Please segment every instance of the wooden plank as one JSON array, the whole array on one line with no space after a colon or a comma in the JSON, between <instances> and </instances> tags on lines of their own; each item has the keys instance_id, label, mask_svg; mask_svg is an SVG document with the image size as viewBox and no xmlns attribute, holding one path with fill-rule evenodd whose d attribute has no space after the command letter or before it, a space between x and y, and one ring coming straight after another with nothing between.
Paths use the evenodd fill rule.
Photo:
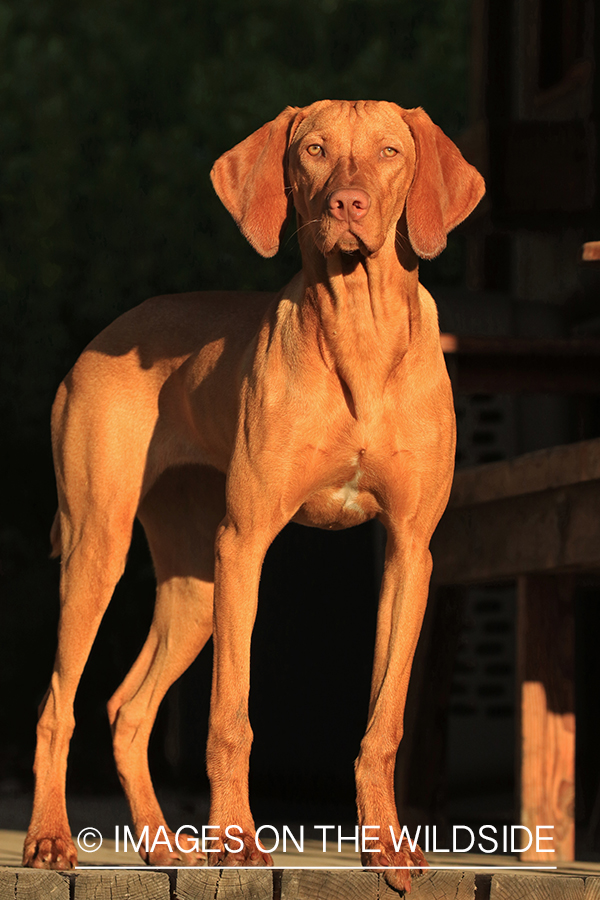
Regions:
<instances>
[{"instance_id":1,"label":"wooden plank","mask_svg":"<svg viewBox=\"0 0 600 900\"><path fill-rule=\"evenodd\" d=\"M537 852L535 838L530 848L520 854L522 861L553 864L575 859L575 736L574 669L575 640L573 582L571 576L552 576L521 577L518 582L517 646L517 679L519 698L521 743L518 748L521 783L521 823L535 836L537 827L553 826L553 831L544 830L541 835L553 837L553 841L541 845L556 852Z\"/></svg>"},{"instance_id":2,"label":"wooden plank","mask_svg":"<svg viewBox=\"0 0 600 900\"><path fill-rule=\"evenodd\" d=\"M443 584L482 582L515 577L521 574L600 569L600 480L469 507L449 509L444 515L430 544L434 563L433 583Z\"/></svg>"},{"instance_id":3,"label":"wooden plank","mask_svg":"<svg viewBox=\"0 0 600 900\"><path fill-rule=\"evenodd\" d=\"M596 338L521 338L496 336L484 337L458 336L446 333L441 336L442 348L446 356L454 390L462 393L487 392L512 393L556 393L597 394L600 386L600 341Z\"/></svg>"},{"instance_id":4,"label":"wooden plank","mask_svg":"<svg viewBox=\"0 0 600 900\"><path fill-rule=\"evenodd\" d=\"M474 872L448 871L437 870L423 873L425 874L413 878L410 900L476 900L475 876ZM377 900L397 900L399 894L388 887L382 874L380 878L380 893Z\"/></svg>"},{"instance_id":5,"label":"wooden plank","mask_svg":"<svg viewBox=\"0 0 600 900\"><path fill-rule=\"evenodd\" d=\"M600 900L600 878L596 877L585 877L585 883L584 900Z\"/></svg>"},{"instance_id":6,"label":"wooden plank","mask_svg":"<svg viewBox=\"0 0 600 900\"><path fill-rule=\"evenodd\" d=\"M282 875L281 894L281 900L379 900L379 879L376 873L357 871L337 872L330 870L284 870ZM393 892L393 899L398 897L397 892Z\"/></svg>"},{"instance_id":7,"label":"wooden plank","mask_svg":"<svg viewBox=\"0 0 600 900\"><path fill-rule=\"evenodd\" d=\"M70 889L68 876L55 872L39 870L9 868L11 869L0 870L0 900L69 900Z\"/></svg>"},{"instance_id":8,"label":"wooden plank","mask_svg":"<svg viewBox=\"0 0 600 900\"><path fill-rule=\"evenodd\" d=\"M229 868L219 869L218 868L198 868L180 869L176 871L175 896L180 900L273 900L273 870L264 868L248 869Z\"/></svg>"},{"instance_id":9,"label":"wooden plank","mask_svg":"<svg viewBox=\"0 0 600 900\"><path fill-rule=\"evenodd\" d=\"M593 337L569 338L551 338L500 336L464 336L445 332L440 335L443 353L450 354L495 357L503 359L522 357L544 359L550 358L566 360L570 358L577 359L583 355L600 361L600 339Z\"/></svg>"},{"instance_id":10,"label":"wooden plank","mask_svg":"<svg viewBox=\"0 0 600 900\"><path fill-rule=\"evenodd\" d=\"M384 876L368 871L337 872L333 870L283 870L281 900L398 900L398 893L387 885ZM475 876L473 872L445 871L435 870L413 878L410 900L475 900Z\"/></svg>"},{"instance_id":11,"label":"wooden plank","mask_svg":"<svg viewBox=\"0 0 600 900\"><path fill-rule=\"evenodd\" d=\"M524 873L503 873L493 875L490 896L490 900L584 900L584 879L570 876Z\"/></svg>"},{"instance_id":12,"label":"wooden plank","mask_svg":"<svg viewBox=\"0 0 600 900\"><path fill-rule=\"evenodd\" d=\"M73 876L74 883L73 900L170 900L170 884L168 874L159 872L133 871L114 871L109 871L78 873Z\"/></svg>"},{"instance_id":13,"label":"wooden plank","mask_svg":"<svg viewBox=\"0 0 600 900\"><path fill-rule=\"evenodd\" d=\"M545 449L522 455L514 459L467 468L456 472L448 506L452 509L524 495L600 479L600 438Z\"/></svg>"}]
</instances>

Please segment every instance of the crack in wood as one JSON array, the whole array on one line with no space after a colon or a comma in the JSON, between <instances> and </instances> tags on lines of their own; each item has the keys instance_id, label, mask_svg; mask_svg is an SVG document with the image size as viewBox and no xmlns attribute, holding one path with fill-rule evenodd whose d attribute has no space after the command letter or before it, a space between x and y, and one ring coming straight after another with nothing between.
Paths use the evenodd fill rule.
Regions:
<instances>
[{"instance_id":1,"label":"crack in wood","mask_svg":"<svg viewBox=\"0 0 600 900\"><path fill-rule=\"evenodd\" d=\"M459 900L460 887L465 877L465 873L463 872L462 872L456 887L455 897L454 900Z\"/></svg>"},{"instance_id":2,"label":"crack in wood","mask_svg":"<svg viewBox=\"0 0 600 900\"><path fill-rule=\"evenodd\" d=\"M215 886L215 891L214 895L213 900L217 900L219 888L219 885L222 879L223 875L223 870L219 869Z\"/></svg>"}]
</instances>

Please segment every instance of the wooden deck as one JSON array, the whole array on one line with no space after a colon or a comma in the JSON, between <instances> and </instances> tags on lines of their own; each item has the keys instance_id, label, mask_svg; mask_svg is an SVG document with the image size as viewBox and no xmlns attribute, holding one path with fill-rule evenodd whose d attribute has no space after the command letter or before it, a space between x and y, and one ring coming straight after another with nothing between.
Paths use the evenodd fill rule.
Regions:
<instances>
[{"instance_id":1,"label":"wooden deck","mask_svg":"<svg viewBox=\"0 0 600 900\"><path fill-rule=\"evenodd\" d=\"M0 900L145 900L393 900L398 896L377 873L341 867L360 865L356 855L346 849L339 855L335 846L329 844L325 855L319 841L308 841L304 854L286 857L275 853L275 869L190 869L154 870L141 866L137 854L116 854L113 842L107 840L96 854L81 854L81 868L68 873L23 869L19 865L24 832L0 831ZM411 897L420 900L537 900L600 900L600 863L574 863L549 871L527 869L513 857L439 853L427 855L431 870L414 881ZM328 860L337 857L336 864L327 869L322 869L324 855ZM514 869L492 869L492 863ZM295 868L300 865L313 868Z\"/></svg>"}]
</instances>

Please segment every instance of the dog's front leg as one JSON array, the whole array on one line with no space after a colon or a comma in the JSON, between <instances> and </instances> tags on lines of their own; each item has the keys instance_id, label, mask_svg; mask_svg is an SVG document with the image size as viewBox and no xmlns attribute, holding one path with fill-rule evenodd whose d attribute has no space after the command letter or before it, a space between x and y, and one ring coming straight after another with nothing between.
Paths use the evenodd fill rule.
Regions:
<instances>
[{"instance_id":1,"label":"dog's front leg","mask_svg":"<svg viewBox=\"0 0 600 900\"><path fill-rule=\"evenodd\" d=\"M388 527L385 568L378 613L374 664L368 723L355 767L359 824L365 827L365 848L372 852L363 852L363 864L383 869L389 884L397 890L410 890L411 866L416 874L427 864L417 844L412 851L406 840L399 846L401 830L394 799L394 774L396 755L403 731L403 718L411 668L426 605L431 568L431 557L426 543L416 537L413 529Z\"/></svg>"},{"instance_id":2,"label":"dog's front leg","mask_svg":"<svg viewBox=\"0 0 600 900\"><path fill-rule=\"evenodd\" d=\"M264 556L272 538L253 521L252 527L239 527L227 519L220 527L216 541L214 625L214 658L208 745L207 750L207 766L211 787L210 835L220 839L207 845L210 865L240 866L245 865L273 865L270 855L259 850L255 843L255 827L249 803L248 786L249 756L253 737L248 714L248 701L250 681L250 644L257 608L260 573Z\"/></svg>"}]
</instances>

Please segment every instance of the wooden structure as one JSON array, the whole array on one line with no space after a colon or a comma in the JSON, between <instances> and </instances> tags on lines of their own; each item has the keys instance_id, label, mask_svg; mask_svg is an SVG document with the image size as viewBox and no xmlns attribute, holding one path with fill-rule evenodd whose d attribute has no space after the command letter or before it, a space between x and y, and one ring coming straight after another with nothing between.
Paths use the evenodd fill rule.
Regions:
<instances>
[{"instance_id":1,"label":"wooden structure","mask_svg":"<svg viewBox=\"0 0 600 900\"><path fill-rule=\"evenodd\" d=\"M554 826L554 854L529 849L521 855L525 860L573 860L575 856L575 802L574 589L576 574L600 572L600 438L526 454L516 459L457 471L449 505L433 539L434 582L441 586L491 582L506 579L517 580L517 717L521 823L534 831L537 826ZM600 340L596 338L547 339L510 337L462 337L442 335L442 342L455 392L566 394L582 399L600 393ZM589 271L600 266L600 241L584 243L579 260Z\"/></svg>"},{"instance_id":2,"label":"wooden structure","mask_svg":"<svg viewBox=\"0 0 600 900\"><path fill-rule=\"evenodd\" d=\"M535 853L535 846L521 856L529 860L574 860L574 777L575 757L573 577L578 573L600 572L600 438L527 454L517 459L465 469L457 473L448 508L432 540L435 585L486 583L508 578L518 580L517 673L520 696L520 727L521 823L534 830L536 826L554 826L554 842L555 854Z\"/></svg>"},{"instance_id":3,"label":"wooden structure","mask_svg":"<svg viewBox=\"0 0 600 900\"><path fill-rule=\"evenodd\" d=\"M382 876L364 871L254 869L249 871L236 869L123 870L63 873L35 870L0 868L0 900L119 900L259 900L398 900L399 894L388 887ZM556 874L521 872L433 871L413 880L411 900L501 900L542 897L546 900L600 900L600 877L578 873Z\"/></svg>"},{"instance_id":4,"label":"wooden structure","mask_svg":"<svg viewBox=\"0 0 600 900\"><path fill-rule=\"evenodd\" d=\"M173 871L113 871L76 873L68 875L27 870L0 870L0 900L24 900L34 897L38 900L92 900L114 900L120 898L131 900L239 900L300 900L318 898L325 900L393 900L399 896L377 874L364 872L305 871L268 869L248 870L199 868ZM439 872L427 877L420 889L416 888L411 896L430 900L434 898L459 897L463 900L475 900L475 875L471 874L461 891L462 872Z\"/></svg>"}]
</instances>

